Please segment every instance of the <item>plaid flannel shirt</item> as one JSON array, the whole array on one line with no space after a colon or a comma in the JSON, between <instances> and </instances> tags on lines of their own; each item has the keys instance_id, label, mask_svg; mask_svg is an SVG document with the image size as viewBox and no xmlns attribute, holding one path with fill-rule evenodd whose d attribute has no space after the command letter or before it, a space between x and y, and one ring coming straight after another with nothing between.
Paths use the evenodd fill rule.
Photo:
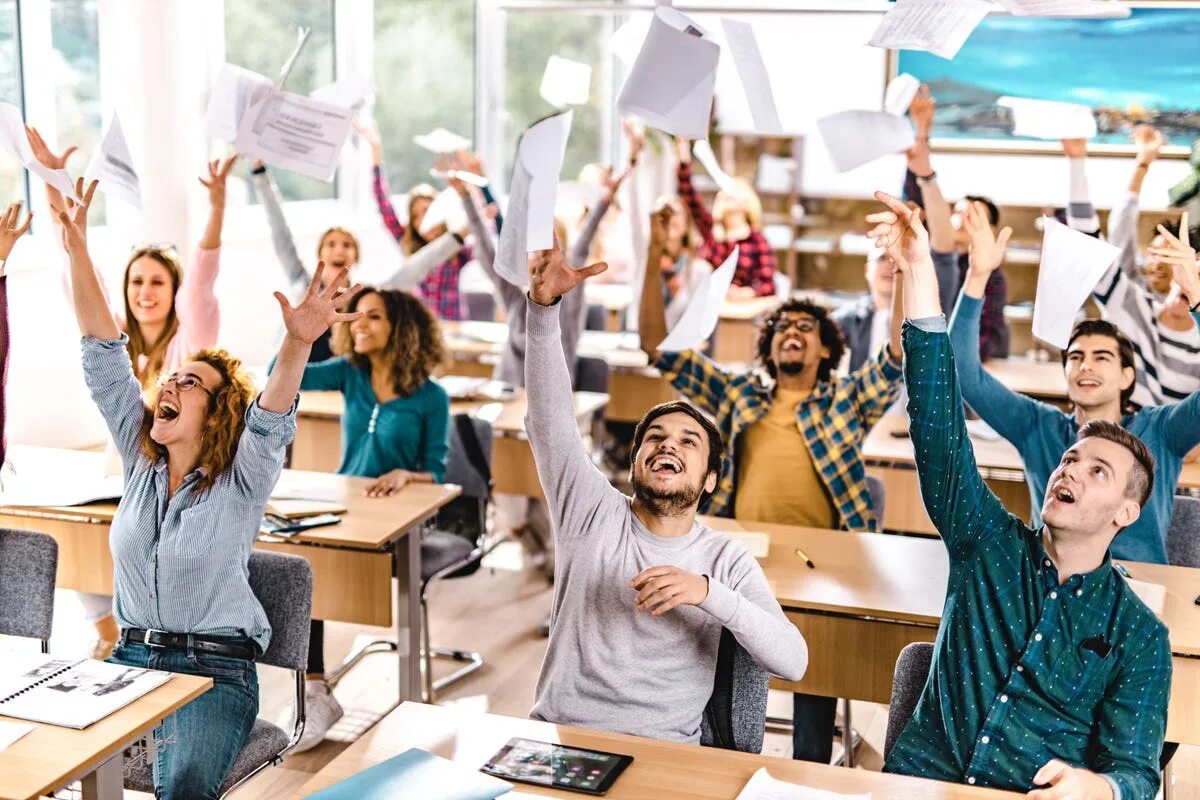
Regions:
<instances>
[{"instance_id":1,"label":"plaid flannel shirt","mask_svg":"<svg viewBox=\"0 0 1200 800\"><path fill-rule=\"evenodd\" d=\"M750 234L741 241L718 241L713 238L714 221L703 200L692 185L692 170L690 164L680 163L677 170L677 180L678 192L689 208L691 216L703 239L698 256L718 268L736 247L740 248L732 285L753 288L757 296L770 296L775 293L774 276L777 267L774 250L760 230L752 228Z\"/></svg>"},{"instance_id":2,"label":"plaid flannel shirt","mask_svg":"<svg viewBox=\"0 0 1200 800\"><path fill-rule=\"evenodd\" d=\"M865 481L862 444L869 431L898 396L902 371L900 362L891 358L885 346L875 358L849 375L820 383L797 410L796 423L823 483L835 505L842 529L875 532L879 527ZM738 438L744 430L765 416L774 400L773 386L766 374L727 371L698 351L690 350L677 353L661 353L655 365L672 382L673 386L704 411L714 416L726 447L726 461L716 490L706 505L706 513L732 517L735 503Z\"/></svg>"},{"instance_id":3,"label":"plaid flannel shirt","mask_svg":"<svg viewBox=\"0 0 1200 800\"><path fill-rule=\"evenodd\" d=\"M473 249L466 244L454 257L444 262L434 269L422 280L417 292L424 302L432 308L440 319L457 321L465 318L460 287L460 274L463 267L473 259ZM399 244L403 238L407 229L399 219L391 202L390 191L381 165L375 165L373 172L373 190L378 208L388 231Z\"/></svg>"}]
</instances>

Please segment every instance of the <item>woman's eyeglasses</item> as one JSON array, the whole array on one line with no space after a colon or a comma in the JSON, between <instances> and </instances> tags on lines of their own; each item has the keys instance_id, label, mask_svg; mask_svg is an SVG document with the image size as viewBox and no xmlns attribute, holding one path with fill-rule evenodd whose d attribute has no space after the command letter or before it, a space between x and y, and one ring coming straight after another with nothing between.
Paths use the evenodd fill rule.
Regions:
<instances>
[{"instance_id":1,"label":"woman's eyeglasses","mask_svg":"<svg viewBox=\"0 0 1200 800\"><path fill-rule=\"evenodd\" d=\"M158 380L158 386L161 388L171 383L175 383L177 389L181 392L186 392L198 387L212 398L213 392L205 387L201 382L199 378L191 374L186 374L180 375L176 373L169 376L160 376Z\"/></svg>"}]
</instances>

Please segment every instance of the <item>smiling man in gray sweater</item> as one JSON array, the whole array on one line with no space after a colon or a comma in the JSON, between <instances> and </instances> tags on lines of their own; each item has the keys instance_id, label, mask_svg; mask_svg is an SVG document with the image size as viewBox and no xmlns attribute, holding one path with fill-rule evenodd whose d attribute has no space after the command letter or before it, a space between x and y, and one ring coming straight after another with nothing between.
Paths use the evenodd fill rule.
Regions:
<instances>
[{"instance_id":1,"label":"smiling man in gray sweater","mask_svg":"<svg viewBox=\"0 0 1200 800\"><path fill-rule=\"evenodd\" d=\"M528 401L526 427L551 513L557 549L552 634L539 678L532 718L676 741L699 742L702 713L712 692L720 636L723 627L768 671L787 680L800 680L809 660L803 637L784 615L755 559L741 544L695 520L701 498L712 492L720 475L722 447L717 428L687 403L667 403L649 411L636 430L632 459L633 499L618 492L592 463L575 422L571 384L560 341L558 299L607 267L597 264L574 270L558 248L530 255L531 284L527 306L526 382Z\"/></svg>"}]
</instances>

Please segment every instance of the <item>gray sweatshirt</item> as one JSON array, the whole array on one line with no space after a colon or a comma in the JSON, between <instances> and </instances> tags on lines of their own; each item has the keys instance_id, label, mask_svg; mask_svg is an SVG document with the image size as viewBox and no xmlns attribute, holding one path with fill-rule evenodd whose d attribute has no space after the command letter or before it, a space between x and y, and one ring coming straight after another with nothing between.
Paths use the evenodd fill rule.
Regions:
<instances>
[{"instance_id":1,"label":"gray sweatshirt","mask_svg":"<svg viewBox=\"0 0 1200 800\"><path fill-rule=\"evenodd\" d=\"M587 454L572 409L571 387L560 343L559 305L547 308L528 301L526 371L528 406L526 428L551 514L557 548L551 635L536 690L531 718L667 740L699 742L702 714L712 692L719 640L723 626L768 671L787 680L801 679L809 657L803 637L784 615L754 557L742 545L696 521L689 533L673 539L652 534L634 515L630 499L612 487ZM665 564L708 576L709 593L700 606L681 606L658 618L635 609L630 580L644 569Z\"/></svg>"}]
</instances>

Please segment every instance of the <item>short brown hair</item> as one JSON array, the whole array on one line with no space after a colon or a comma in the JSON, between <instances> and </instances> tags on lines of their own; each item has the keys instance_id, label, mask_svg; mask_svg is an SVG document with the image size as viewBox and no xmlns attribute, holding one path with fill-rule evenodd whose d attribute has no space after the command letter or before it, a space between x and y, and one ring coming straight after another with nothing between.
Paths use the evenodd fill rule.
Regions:
<instances>
[{"instance_id":1,"label":"short brown hair","mask_svg":"<svg viewBox=\"0 0 1200 800\"><path fill-rule=\"evenodd\" d=\"M1136 365L1132 343L1114 324L1106 320L1094 319L1086 319L1077 323L1071 332L1067 346L1061 352L1061 360L1065 369L1071 345L1081 336L1101 336L1113 339L1117 345L1118 357L1121 368L1131 368L1135 370L1135 380L1120 393L1121 413L1131 413L1136 406L1132 404L1131 399L1136 387Z\"/></svg>"},{"instance_id":2,"label":"short brown hair","mask_svg":"<svg viewBox=\"0 0 1200 800\"><path fill-rule=\"evenodd\" d=\"M709 451L707 461L706 480L708 472L715 472L719 480L722 474L724 465L724 448L722 436L716 425L697 409L686 401L672 401L659 404L651 408L637 424L634 431L632 445L630 451L630 466L634 466L639 448L648 429L656 419L674 413L683 413L690 417L700 425L706 436ZM701 493L700 504L704 505L711 493L705 491Z\"/></svg>"},{"instance_id":3,"label":"short brown hair","mask_svg":"<svg viewBox=\"0 0 1200 800\"><path fill-rule=\"evenodd\" d=\"M1127 449L1134 457L1135 464L1126 483L1125 496L1137 500L1139 507L1144 507L1149 499L1153 486L1155 471L1155 458L1144 442L1138 437L1117 424L1106 420L1091 420L1080 428L1077 435L1077 441L1082 441L1088 438L1099 438L1113 442Z\"/></svg>"}]
</instances>

